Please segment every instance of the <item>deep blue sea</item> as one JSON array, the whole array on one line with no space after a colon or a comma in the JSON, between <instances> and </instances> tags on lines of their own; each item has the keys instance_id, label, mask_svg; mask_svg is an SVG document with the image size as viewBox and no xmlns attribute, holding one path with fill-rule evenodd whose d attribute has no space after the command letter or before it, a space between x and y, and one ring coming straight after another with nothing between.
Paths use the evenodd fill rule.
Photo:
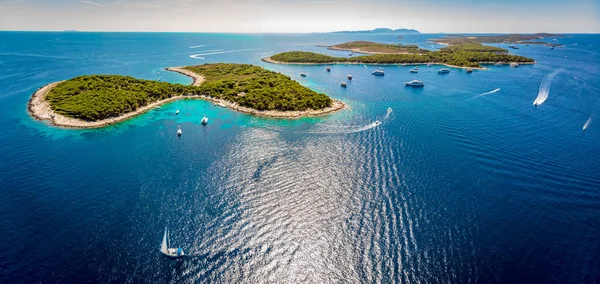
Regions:
<instances>
[{"instance_id":1,"label":"deep blue sea","mask_svg":"<svg viewBox=\"0 0 600 284\"><path fill-rule=\"evenodd\" d=\"M260 59L280 51L305 50L345 56L348 52L330 51L315 45L358 40L413 44L432 49L442 47L426 41L441 34L395 35L289 34L100 33L0 32L0 244L0 282L5 283L516 283L600 283L600 35L576 35L544 41L565 44L553 50L543 45L522 46L511 53L534 58L538 63L517 68L489 66L488 70L469 73L453 67L448 75L436 74L442 66L422 67L418 74L409 73L410 66L385 66L385 77L370 75L377 66L333 66L329 74L323 66L287 66L264 63ZM306 86L346 102L350 108L328 116L289 120L253 117L196 100L179 100L120 124L97 130L60 129L30 118L26 104L34 91L47 83L88 74L116 74L188 84L192 80L163 68L214 62L252 63L286 74ZM169 226L173 245L181 246L189 256L176 260L167 259L158 251L164 228ZM405 88L405 80L423 79L425 88ZM354 77L345 90L339 85L349 73ZM544 103L534 108L533 103L539 95L548 94ZM199 124L203 113L211 119L206 127ZM184 135L175 136L179 125Z\"/></svg>"}]
</instances>

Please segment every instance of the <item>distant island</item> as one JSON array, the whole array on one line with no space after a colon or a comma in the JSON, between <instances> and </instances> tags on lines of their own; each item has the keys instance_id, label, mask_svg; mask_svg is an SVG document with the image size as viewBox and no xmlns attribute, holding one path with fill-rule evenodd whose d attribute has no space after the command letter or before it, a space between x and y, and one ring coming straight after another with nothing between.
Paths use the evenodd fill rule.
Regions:
<instances>
[{"instance_id":1,"label":"distant island","mask_svg":"<svg viewBox=\"0 0 600 284\"><path fill-rule=\"evenodd\" d=\"M420 32L416 30L412 29L402 29L404 28L399 29L379 28L375 28L377 29L367 30L362 30L336 31L331 33L356 33L367 34L388 33L412 33L419 34Z\"/></svg>"},{"instance_id":2,"label":"distant island","mask_svg":"<svg viewBox=\"0 0 600 284\"><path fill-rule=\"evenodd\" d=\"M539 33L534 34L513 34L501 35L479 36L452 35L448 35L444 38L434 39L429 40L439 44L453 45L468 44L495 43L525 44L540 44L553 46L557 46L560 44L542 42L540 41L531 41L533 40L537 40L545 38L555 38L564 37L564 35L559 34Z\"/></svg>"},{"instance_id":3,"label":"distant island","mask_svg":"<svg viewBox=\"0 0 600 284\"><path fill-rule=\"evenodd\" d=\"M279 53L263 59L266 62L282 64L424 64L428 63L441 64L454 67L471 68L484 68L479 64L486 63L507 63L511 62L522 63L536 63L533 59L521 56L509 54L507 49L490 46L485 46L478 43L461 44L450 46L433 51L419 48L415 46L408 46L361 41L359 42L352 42L335 45L328 48L338 47L343 49L358 50L363 53L374 53L370 55L347 57L337 57L311 52L296 51Z\"/></svg>"},{"instance_id":4,"label":"distant island","mask_svg":"<svg viewBox=\"0 0 600 284\"><path fill-rule=\"evenodd\" d=\"M138 79L129 76L113 75L92 75L79 77L46 85L34 93L28 105L28 109L31 115L40 120L49 120L53 125L74 128L95 128L102 127L122 121L174 100L187 98L209 100L238 111L255 115L283 118L293 118L325 114L345 108L344 103L305 87L285 75L267 70L261 67L247 64L232 64L218 63L194 66L166 68L194 78L192 85L186 85Z\"/></svg>"}]
</instances>

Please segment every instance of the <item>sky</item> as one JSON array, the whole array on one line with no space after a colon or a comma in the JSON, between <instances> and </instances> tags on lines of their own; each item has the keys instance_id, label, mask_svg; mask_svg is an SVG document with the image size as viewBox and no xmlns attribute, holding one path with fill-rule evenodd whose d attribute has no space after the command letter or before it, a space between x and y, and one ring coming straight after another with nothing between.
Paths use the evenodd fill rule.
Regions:
<instances>
[{"instance_id":1,"label":"sky","mask_svg":"<svg viewBox=\"0 0 600 284\"><path fill-rule=\"evenodd\" d=\"M201 0L0 0L0 30L32 30L36 31L55 30L105 31L209 32L270 33L294 33L370 29L379 27L416 29L423 33L520 33L543 32L570 33L600 33L600 0L454 0L370 0Z\"/></svg>"}]
</instances>

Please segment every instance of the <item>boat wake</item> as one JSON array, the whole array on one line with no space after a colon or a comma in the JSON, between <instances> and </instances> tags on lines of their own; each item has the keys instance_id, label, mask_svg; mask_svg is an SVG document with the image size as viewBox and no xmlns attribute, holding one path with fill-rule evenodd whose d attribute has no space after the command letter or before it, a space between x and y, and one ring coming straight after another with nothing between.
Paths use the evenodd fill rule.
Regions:
<instances>
[{"instance_id":1,"label":"boat wake","mask_svg":"<svg viewBox=\"0 0 600 284\"><path fill-rule=\"evenodd\" d=\"M575 79L583 83L584 83L586 82L582 79L577 77L574 77Z\"/></svg>"},{"instance_id":2,"label":"boat wake","mask_svg":"<svg viewBox=\"0 0 600 284\"><path fill-rule=\"evenodd\" d=\"M501 90L501 88L496 88L498 89L495 89L491 91L480 94L473 97L471 98L476 98L484 96L495 93Z\"/></svg>"},{"instance_id":3,"label":"boat wake","mask_svg":"<svg viewBox=\"0 0 600 284\"><path fill-rule=\"evenodd\" d=\"M590 116L583 126L582 130L585 131L589 126L592 120L592 116L591 118Z\"/></svg>"},{"instance_id":4,"label":"boat wake","mask_svg":"<svg viewBox=\"0 0 600 284\"><path fill-rule=\"evenodd\" d=\"M540 105L546 101L548 97L552 81L557 74L563 70L561 69L560 69L553 72L544 78L540 86L537 98L534 100L533 105L535 106Z\"/></svg>"},{"instance_id":5,"label":"boat wake","mask_svg":"<svg viewBox=\"0 0 600 284\"><path fill-rule=\"evenodd\" d=\"M191 49L195 48L199 48L208 46L210 45L198 45L194 46L190 46L189 48Z\"/></svg>"},{"instance_id":6,"label":"boat wake","mask_svg":"<svg viewBox=\"0 0 600 284\"><path fill-rule=\"evenodd\" d=\"M189 56L190 58L199 59L205 59L205 57L203 56L220 54L231 53L249 51L258 50L260 49L241 49L239 50L231 50L225 51L221 50L217 51L207 52L195 54Z\"/></svg>"}]
</instances>

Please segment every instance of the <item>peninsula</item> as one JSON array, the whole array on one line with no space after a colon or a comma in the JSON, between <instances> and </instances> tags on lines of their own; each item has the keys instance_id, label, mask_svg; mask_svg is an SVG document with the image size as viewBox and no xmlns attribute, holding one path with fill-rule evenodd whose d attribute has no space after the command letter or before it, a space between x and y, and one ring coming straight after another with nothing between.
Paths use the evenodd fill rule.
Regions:
<instances>
[{"instance_id":1,"label":"peninsula","mask_svg":"<svg viewBox=\"0 0 600 284\"><path fill-rule=\"evenodd\" d=\"M446 47L433 51L418 48L417 46L408 46L367 42L350 42L328 47L331 49L348 49L363 53L373 53L368 55L349 57L337 57L310 52L295 51L279 53L263 59L266 62L281 64L424 64L428 63L441 64L453 67L472 68L483 68L480 64L501 62L536 63L533 59L521 56L509 54L508 50L491 46L485 46L479 43L460 44Z\"/></svg>"},{"instance_id":2,"label":"peninsula","mask_svg":"<svg viewBox=\"0 0 600 284\"><path fill-rule=\"evenodd\" d=\"M267 70L261 67L247 64L232 64L219 63L194 66L166 68L193 78L193 85L186 85L137 79L129 76L113 75L98 75L82 76L46 85L35 92L29 102L28 107L29 113L36 119L49 121L53 125L71 128L98 128L117 123L138 115L163 104L179 99L203 99L222 104L229 108L245 113L262 116L281 118L294 118L327 114L345 108L344 103L306 88L285 75Z\"/></svg>"},{"instance_id":3,"label":"peninsula","mask_svg":"<svg viewBox=\"0 0 600 284\"><path fill-rule=\"evenodd\" d=\"M522 44L540 44L553 46L557 46L560 44L552 43L548 43L540 41L531 41L534 40L538 40L546 38L555 38L564 37L564 35L559 34L537 33L535 34L513 34L501 35L479 36L450 35L443 38L431 39L430 41L435 43L449 45L473 44L490 43L499 43Z\"/></svg>"}]
</instances>

